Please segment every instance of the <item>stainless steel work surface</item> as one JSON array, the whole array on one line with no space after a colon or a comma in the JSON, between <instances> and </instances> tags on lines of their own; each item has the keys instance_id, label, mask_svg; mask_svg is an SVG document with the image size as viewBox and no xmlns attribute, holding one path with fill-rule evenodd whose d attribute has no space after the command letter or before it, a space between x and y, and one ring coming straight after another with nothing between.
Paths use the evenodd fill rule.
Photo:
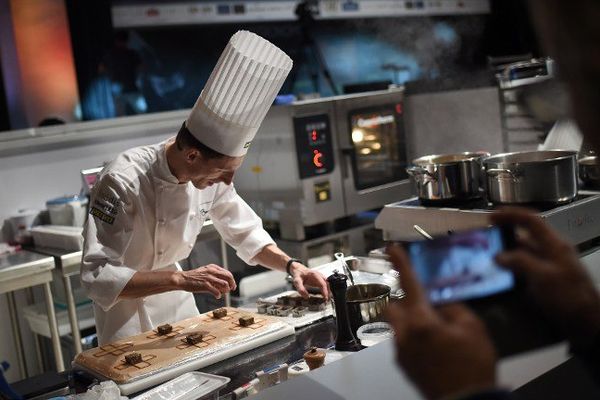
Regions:
<instances>
[{"instance_id":1,"label":"stainless steel work surface","mask_svg":"<svg viewBox=\"0 0 600 400\"><path fill-rule=\"evenodd\" d=\"M293 378L288 381L259 393L251 398L264 400L277 399L295 400L314 399L329 399L362 400L371 398L381 400L422 400L423 398L395 364L395 348L392 339L383 342L301 376ZM498 364L498 385L514 390L566 361L568 357L567 345L563 343L503 359Z\"/></svg>"},{"instance_id":2,"label":"stainless steel work surface","mask_svg":"<svg viewBox=\"0 0 600 400\"><path fill-rule=\"evenodd\" d=\"M80 267L82 256L82 251L77 251L67 250L45 247L33 247L29 250L40 254L54 257L56 261L56 267L61 269L64 276L68 276L80 273Z\"/></svg>"},{"instance_id":3,"label":"stainless steel work surface","mask_svg":"<svg viewBox=\"0 0 600 400\"><path fill-rule=\"evenodd\" d=\"M292 377L289 381L261 392L254 396L255 399L285 399L289 400L320 399L352 399L361 400L373 398L382 399L391 399L414 400L422 398L401 372L394 362L394 354L393 341L389 340L351 355L331 364L298 377Z\"/></svg>"},{"instance_id":4,"label":"stainless steel work surface","mask_svg":"<svg viewBox=\"0 0 600 400\"><path fill-rule=\"evenodd\" d=\"M12 254L4 255L0 256L0 281L11 279L15 277L38 273L38 272L54 269L54 259L51 257L38 254L28 251L23 250Z\"/></svg>"}]
</instances>

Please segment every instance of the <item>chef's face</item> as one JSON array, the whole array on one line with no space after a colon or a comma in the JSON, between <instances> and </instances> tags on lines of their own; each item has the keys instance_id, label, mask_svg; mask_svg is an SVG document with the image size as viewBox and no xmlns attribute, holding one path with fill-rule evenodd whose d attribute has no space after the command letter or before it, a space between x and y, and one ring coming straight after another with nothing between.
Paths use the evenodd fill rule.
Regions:
<instances>
[{"instance_id":1,"label":"chef's face","mask_svg":"<svg viewBox=\"0 0 600 400\"><path fill-rule=\"evenodd\" d=\"M188 154L187 160L188 170L188 178L197 189L204 189L214 184L222 182L228 185L232 182L235 172L243 162L244 156L238 157L233 157L205 158L198 152L192 152L192 154Z\"/></svg>"}]
</instances>

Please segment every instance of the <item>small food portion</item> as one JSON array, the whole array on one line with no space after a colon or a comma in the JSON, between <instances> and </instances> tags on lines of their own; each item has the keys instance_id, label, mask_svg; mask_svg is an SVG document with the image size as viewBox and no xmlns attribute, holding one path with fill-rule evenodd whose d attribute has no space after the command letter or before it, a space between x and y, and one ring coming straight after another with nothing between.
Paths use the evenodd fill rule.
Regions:
<instances>
[{"instance_id":1,"label":"small food portion","mask_svg":"<svg viewBox=\"0 0 600 400\"><path fill-rule=\"evenodd\" d=\"M200 343L205 335L208 333L203 331L199 331L197 332L191 333L187 335L186 334L185 340L188 344L193 345Z\"/></svg>"},{"instance_id":2,"label":"small food portion","mask_svg":"<svg viewBox=\"0 0 600 400\"><path fill-rule=\"evenodd\" d=\"M132 353L125 355L125 359L126 363L131 365L135 365L142 362L142 355L138 352L132 352Z\"/></svg>"},{"instance_id":3,"label":"small food portion","mask_svg":"<svg viewBox=\"0 0 600 400\"><path fill-rule=\"evenodd\" d=\"M304 316L305 315L307 310L306 307L295 307L292 312L292 316L295 318L299 318Z\"/></svg>"},{"instance_id":4,"label":"small food portion","mask_svg":"<svg viewBox=\"0 0 600 400\"><path fill-rule=\"evenodd\" d=\"M292 313L293 307L289 306L282 306L277 311L277 315L282 317L286 317L290 315Z\"/></svg>"},{"instance_id":5,"label":"small food portion","mask_svg":"<svg viewBox=\"0 0 600 400\"><path fill-rule=\"evenodd\" d=\"M169 324L162 324L164 325L159 325L157 328L157 334L162 336L163 335L167 335L173 331L173 327Z\"/></svg>"},{"instance_id":6,"label":"small food portion","mask_svg":"<svg viewBox=\"0 0 600 400\"><path fill-rule=\"evenodd\" d=\"M253 324L254 324L254 317L250 316L243 316L239 318L239 322L240 326L245 327L247 327Z\"/></svg>"},{"instance_id":7,"label":"small food portion","mask_svg":"<svg viewBox=\"0 0 600 400\"><path fill-rule=\"evenodd\" d=\"M227 316L227 309L225 308L220 308L213 311L213 317L217 319Z\"/></svg>"},{"instance_id":8,"label":"small food portion","mask_svg":"<svg viewBox=\"0 0 600 400\"><path fill-rule=\"evenodd\" d=\"M269 306L268 304L264 303L261 303L257 304L257 312L260 314L265 314L267 313L267 309Z\"/></svg>"},{"instance_id":9,"label":"small food portion","mask_svg":"<svg viewBox=\"0 0 600 400\"><path fill-rule=\"evenodd\" d=\"M325 309L325 301L323 297L319 295L311 295L308 300L308 307L309 311L321 311Z\"/></svg>"},{"instance_id":10,"label":"small food portion","mask_svg":"<svg viewBox=\"0 0 600 400\"><path fill-rule=\"evenodd\" d=\"M324 363L325 358L326 354L323 350L313 347L305 353L303 357L309 368L311 370L321 367Z\"/></svg>"}]
</instances>

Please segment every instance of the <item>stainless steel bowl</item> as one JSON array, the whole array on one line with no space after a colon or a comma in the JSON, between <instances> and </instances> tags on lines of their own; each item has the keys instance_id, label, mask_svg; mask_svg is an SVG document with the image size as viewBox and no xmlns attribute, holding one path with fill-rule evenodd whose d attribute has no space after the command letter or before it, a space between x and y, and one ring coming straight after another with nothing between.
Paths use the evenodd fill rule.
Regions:
<instances>
[{"instance_id":1,"label":"stainless steel bowl","mask_svg":"<svg viewBox=\"0 0 600 400\"><path fill-rule=\"evenodd\" d=\"M351 286L347 289L346 296L348 312L352 331L355 335L358 328L367 323L384 321L384 311L390 300L390 287L386 285L373 283L367 284L359 284Z\"/></svg>"},{"instance_id":2,"label":"stainless steel bowl","mask_svg":"<svg viewBox=\"0 0 600 400\"><path fill-rule=\"evenodd\" d=\"M413 166L407 168L407 172L414 178L418 196L421 200L432 201L463 200L469 200L482 197L483 171L481 160L491 154L484 152L466 152L454 154L431 155L418 158L412 161Z\"/></svg>"},{"instance_id":3,"label":"stainless steel bowl","mask_svg":"<svg viewBox=\"0 0 600 400\"><path fill-rule=\"evenodd\" d=\"M487 191L488 199L494 203L501 204L541 204L556 205L569 202L577 196L577 152L564 150L548 150L546 151L534 151L507 153L492 156L483 160L487 179Z\"/></svg>"},{"instance_id":4,"label":"stainless steel bowl","mask_svg":"<svg viewBox=\"0 0 600 400\"><path fill-rule=\"evenodd\" d=\"M586 188L593 189L600 189L600 158L597 156L588 156L578 160L579 170L579 176Z\"/></svg>"}]
</instances>

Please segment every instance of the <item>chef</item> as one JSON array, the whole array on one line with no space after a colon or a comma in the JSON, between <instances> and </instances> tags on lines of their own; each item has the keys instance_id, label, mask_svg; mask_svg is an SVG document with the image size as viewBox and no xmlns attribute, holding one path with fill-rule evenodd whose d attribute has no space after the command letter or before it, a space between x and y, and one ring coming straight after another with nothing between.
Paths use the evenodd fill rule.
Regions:
<instances>
[{"instance_id":1,"label":"chef","mask_svg":"<svg viewBox=\"0 0 600 400\"><path fill-rule=\"evenodd\" d=\"M131 149L121 154L104 169L91 194L90 216L84 231L85 240L80 278L89 297L93 300L99 345L110 342L199 314L192 293L201 292L209 293L218 298L237 287L230 272L216 265L209 265L183 272L177 262L188 257L205 220L210 218L218 232L246 263L289 272L300 295L308 296L306 286L318 287L326 298L329 290L322 275L309 269L280 250L262 226L262 221L236 192L232 181L263 119L292 67L292 60L281 50L258 35L245 31L240 31L232 36L190 114L175 137L158 144Z\"/></svg>"}]
</instances>

